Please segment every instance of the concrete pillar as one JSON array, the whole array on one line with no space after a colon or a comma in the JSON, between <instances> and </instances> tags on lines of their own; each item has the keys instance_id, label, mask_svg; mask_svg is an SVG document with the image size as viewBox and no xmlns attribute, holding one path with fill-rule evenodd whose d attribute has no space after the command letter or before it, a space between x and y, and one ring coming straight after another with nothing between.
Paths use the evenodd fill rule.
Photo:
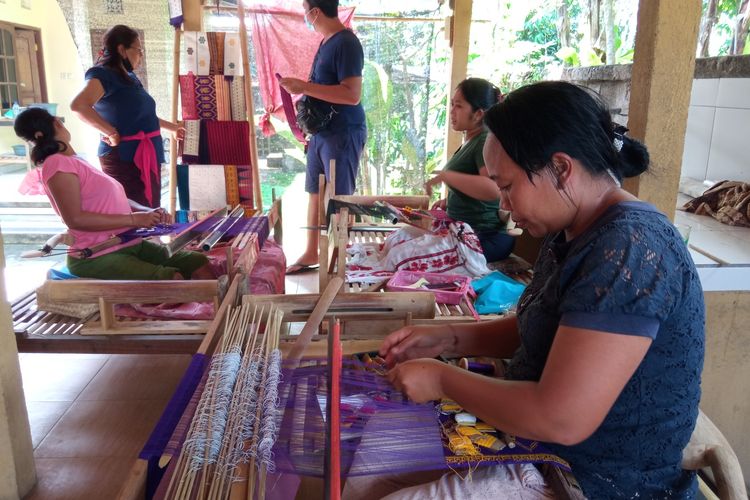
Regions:
<instances>
[{"instance_id":1,"label":"concrete pillar","mask_svg":"<svg viewBox=\"0 0 750 500\"><path fill-rule=\"evenodd\" d=\"M2 235L0 231L0 500L21 498L29 492L36 482L32 443L22 384L18 354L13 331L10 307L6 298L4 274L5 264Z\"/></svg>"},{"instance_id":2,"label":"concrete pillar","mask_svg":"<svg viewBox=\"0 0 750 500\"><path fill-rule=\"evenodd\" d=\"M453 15L448 18L447 34L451 51L451 77L448 89L448 114L450 110L450 96L459 83L466 78L470 37L470 29L472 13L472 0L452 0ZM444 164L463 142L461 133L453 131L450 126L450 121L446 118L446 143L444 157Z\"/></svg>"},{"instance_id":3,"label":"concrete pillar","mask_svg":"<svg viewBox=\"0 0 750 500\"><path fill-rule=\"evenodd\" d=\"M640 0L631 87L628 127L632 136L645 142L651 155L651 172L625 182L625 188L643 200L651 203L673 220L676 204L689 103L695 64L695 55L702 8L700 0Z\"/></svg>"}]
</instances>

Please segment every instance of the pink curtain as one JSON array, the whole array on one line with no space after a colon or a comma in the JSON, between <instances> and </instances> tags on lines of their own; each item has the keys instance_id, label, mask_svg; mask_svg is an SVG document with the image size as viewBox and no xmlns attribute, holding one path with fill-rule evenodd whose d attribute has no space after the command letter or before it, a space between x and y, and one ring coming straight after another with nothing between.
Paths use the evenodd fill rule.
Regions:
<instances>
[{"instance_id":1,"label":"pink curtain","mask_svg":"<svg viewBox=\"0 0 750 500\"><path fill-rule=\"evenodd\" d=\"M263 3L253 6L249 13L253 31L253 43L256 57L261 96L265 112L260 124L265 136L275 133L269 119L271 114L286 122L281 95L275 74L279 73L283 77L292 77L307 80L309 76L313 59L322 38L318 33L307 29L304 22L304 12L301 5L290 6L288 0L267 0ZM354 7L340 7L339 18L345 26L350 27L354 12ZM301 96L295 96L295 100Z\"/></svg>"}]
</instances>

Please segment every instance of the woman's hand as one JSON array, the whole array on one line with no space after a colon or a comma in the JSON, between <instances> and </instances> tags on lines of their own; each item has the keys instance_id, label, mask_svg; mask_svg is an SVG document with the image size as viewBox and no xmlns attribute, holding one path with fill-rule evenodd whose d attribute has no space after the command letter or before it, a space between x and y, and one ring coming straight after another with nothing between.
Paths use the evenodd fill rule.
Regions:
<instances>
[{"instance_id":1,"label":"woman's hand","mask_svg":"<svg viewBox=\"0 0 750 500\"><path fill-rule=\"evenodd\" d=\"M411 400L417 403L422 403L443 398L442 375L448 365L433 359L416 359L399 364L388 372L387 377L397 390L401 391Z\"/></svg>"},{"instance_id":2,"label":"woman's hand","mask_svg":"<svg viewBox=\"0 0 750 500\"><path fill-rule=\"evenodd\" d=\"M436 175L430 179L424 184L424 188L426 193L428 197L432 197L433 191L433 187L443 182L441 175L442 172L436 172Z\"/></svg>"},{"instance_id":3,"label":"woman's hand","mask_svg":"<svg viewBox=\"0 0 750 500\"><path fill-rule=\"evenodd\" d=\"M173 221L171 215L168 211L161 207L157 207L148 211L156 213L159 217L158 224L169 224Z\"/></svg>"},{"instance_id":4,"label":"woman's hand","mask_svg":"<svg viewBox=\"0 0 750 500\"><path fill-rule=\"evenodd\" d=\"M108 135L103 136L102 141L109 145L110 147L114 147L118 145L120 142L120 137L119 133L116 129L114 132Z\"/></svg>"},{"instance_id":5,"label":"woman's hand","mask_svg":"<svg viewBox=\"0 0 750 500\"><path fill-rule=\"evenodd\" d=\"M183 122L178 122L175 127L174 130L171 131L176 140L180 141L184 140L186 132Z\"/></svg>"},{"instance_id":6,"label":"woman's hand","mask_svg":"<svg viewBox=\"0 0 750 500\"><path fill-rule=\"evenodd\" d=\"M434 210L440 209L441 210L446 210L447 208L447 200L444 198L437 201L432 205L431 209Z\"/></svg>"},{"instance_id":7,"label":"woman's hand","mask_svg":"<svg viewBox=\"0 0 750 500\"><path fill-rule=\"evenodd\" d=\"M305 92L306 82L302 80L295 78L286 77L279 80L279 84L288 92L291 94L304 94Z\"/></svg>"},{"instance_id":8,"label":"woman's hand","mask_svg":"<svg viewBox=\"0 0 750 500\"><path fill-rule=\"evenodd\" d=\"M144 212L131 212L131 216L134 227L139 228L146 227L144 228L149 228L159 223L162 216L157 210L148 211Z\"/></svg>"},{"instance_id":9,"label":"woman's hand","mask_svg":"<svg viewBox=\"0 0 750 500\"><path fill-rule=\"evenodd\" d=\"M455 346L456 340L454 330L449 326L407 326L393 332L385 338L379 350L379 354L385 359L387 366L391 367L397 364L416 358L433 358Z\"/></svg>"}]
</instances>

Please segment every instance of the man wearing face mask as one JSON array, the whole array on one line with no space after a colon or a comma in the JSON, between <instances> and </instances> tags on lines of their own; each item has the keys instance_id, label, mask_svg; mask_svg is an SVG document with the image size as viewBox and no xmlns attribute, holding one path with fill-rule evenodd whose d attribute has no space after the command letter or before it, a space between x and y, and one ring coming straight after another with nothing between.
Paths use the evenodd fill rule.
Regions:
<instances>
[{"instance_id":1,"label":"man wearing face mask","mask_svg":"<svg viewBox=\"0 0 750 500\"><path fill-rule=\"evenodd\" d=\"M177 124L159 118L156 114L156 105L154 100L146 91L134 72L142 63L143 49L137 32L128 26L118 25L108 30L104 36L104 48L100 51L97 63L85 73L86 85L71 103L71 109L79 118L99 131L102 135L99 150L100 163L103 171L123 185L127 198L152 208L160 208L161 182L161 166L164 162L164 151L161 133L162 128L180 139L184 138L184 129Z\"/></svg>"},{"instance_id":2,"label":"man wearing face mask","mask_svg":"<svg viewBox=\"0 0 750 500\"><path fill-rule=\"evenodd\" d=\"M309 228L318 227L318 176L323 173L329 179L329 165L332 158L336 163L335 181L336 194L348 195L354 193L360 158L367 136L364 110L360 102L364 61L363 49L356 35L345 27L338 17L338 0L303 0L305 21L308 27L323 36L313 63L309 81L293 78L281 78L280 83L290 94L302 94L323 101L323 106L330 106L334 111L332 119L326 128L312 135L308 144L307 159L306 190L309 194L308 213L308 224ZM318 230L308 229L306 249L296 262L286 270L291 274L315 268L318 261Z\"/></svg>"}]
</instances>

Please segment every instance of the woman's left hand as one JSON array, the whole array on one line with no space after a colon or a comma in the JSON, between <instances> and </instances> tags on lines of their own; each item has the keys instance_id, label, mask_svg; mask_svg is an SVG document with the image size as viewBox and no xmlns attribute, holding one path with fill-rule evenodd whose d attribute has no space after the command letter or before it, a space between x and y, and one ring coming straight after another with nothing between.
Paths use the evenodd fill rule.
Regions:
<instances>
[{"instance_id":1,"label":"woman's left hand","mask_svg":"<svg viewBox=\"0 0 750 500\"><path fill-rule=\"evenodd\" d=\"M183 122L177 122L174 126L174 127L171 131L177 141L184 140L186 132L186 130Z\"/></svg>"},{"instance_id":2,"label":"woman's left hand","mask_svg":"<svg viewBox=\"0 0 750 500\"><path fill-rule=\"evenodd\" d=\"M443 363L434 359L415 359L398 364L388 372L387 377L397 390L401 391L411 400L417 403L423 403L444 398L441 379L443 371L448 367Z\"/></svg>"}]
</instances>

